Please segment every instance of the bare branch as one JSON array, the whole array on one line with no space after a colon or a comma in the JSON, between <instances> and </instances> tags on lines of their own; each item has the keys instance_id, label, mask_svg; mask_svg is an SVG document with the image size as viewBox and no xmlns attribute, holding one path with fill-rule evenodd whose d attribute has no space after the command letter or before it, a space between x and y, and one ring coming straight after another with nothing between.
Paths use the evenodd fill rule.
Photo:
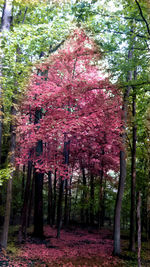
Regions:
<instances>
[{"instance_id":1,"label":"bare branch","mask_svg":"<svg viewBox=\"0 0 150 267\"><path fill-rule=\"evenodd\" d=\"M149 36L150 34L150 30L149 25L147 21L144 16L143 12L139 3L137 0L135 0L136 3L139 9L140 14L142 18L146 25Z\"/></svg>"}]
</instances>

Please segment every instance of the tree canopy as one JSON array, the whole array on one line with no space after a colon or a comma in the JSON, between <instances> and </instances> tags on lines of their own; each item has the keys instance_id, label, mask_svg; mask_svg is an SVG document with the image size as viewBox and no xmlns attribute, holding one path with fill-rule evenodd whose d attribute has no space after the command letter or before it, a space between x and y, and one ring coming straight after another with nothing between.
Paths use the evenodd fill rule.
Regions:
<instances>
[{"instance_id":1,"label":"tree canopy","mask_svg":"<svg viewBox=\"0 0 150 267\"><path fill-rule=\"evenodd\" d=\"M116 86L112 85L104 75L98 64L100 60L100 55L92 39L87 36L83 30L75 30L69 39L64 43L64 48L59 50L40 65L37 66L38 72L34 73L29 83L29 88L26 94L26 100L22 105L18 128L19 136L19 151L20 157L19 162L24 163L31 159L36 167L44 172L59 170L62 177L62 170L66 168L63 164L64 143L67 139L70 143L69 148L69 159L72 169L75 164L80 164L81 161L84 166L94 167L96 174L102 167L106 174L111 168L116 170L119 163L120 140L121 122L121 99L119 91ZM36 149L36 145L41 139L43 143L43 148L42 155L37 156ZM36 124L36 116L39 116L39 111L41 114ZM32 154L28 152L32 150Z\"/></svg>"},{"instance_id":2,"label":"tree canopy","mask_svg":"<svg viewBox=\"0 0 150 267\"><path fill-rule=\"evenodd\" d=\"M0 243L5 249L7 245L8 230L12 229L14 224L19 234L19 242L25 242L32 238L29 233L28 226L34 225L34 236L40 240L44 238L45 222L57 228L57 237L59 237L61 226L66 227L67 231L78 226L87 227L93 231L98 227L97 238L100 230L103 238L105 226L114 232L114 244L111 239L106 241L108 247L111 242L110 254L119 255L132 255L127 250L127 245L132 252L134 259L130 259L127 264L131 266L137 262L135 251L138 245L138 266L148 264L148 258L144 249L140 258L141 240L142 235L142 246L146 247L149 242L143 243L150 238L150 200L149 196L150 188L150 151L149 142L150 138L149 115L150 84L149 71L150 31L149 0L142 0L63 0L58 1L34 0L0 0L1 27L0 36L0 231L2 235ZM99 253L99 264L111 264L111 259L106 260L106 255ZM39 247L49 255L51 248L47 248L47 240ZM95 249L102 252L105 246L100 239L101 245L96 241ZM121 266L122 262L112 257L113 263ZM49 228L46 235L55 233ZM86 242L91 242L90 237L87 236ZM36 252L32 249L33 257L36 257ZM44 264L50 264L45 257ZM130 240L128 245L123 237ZM25 249L25 255L29 248L21 246ZM123 248L121 252L121 233ZM71 244L67 243L67 250L71 254L68 248ZM37 260L36 264L42 264ZM9 237L8 246L11 242Z\"/></svg>"}]
</instances>

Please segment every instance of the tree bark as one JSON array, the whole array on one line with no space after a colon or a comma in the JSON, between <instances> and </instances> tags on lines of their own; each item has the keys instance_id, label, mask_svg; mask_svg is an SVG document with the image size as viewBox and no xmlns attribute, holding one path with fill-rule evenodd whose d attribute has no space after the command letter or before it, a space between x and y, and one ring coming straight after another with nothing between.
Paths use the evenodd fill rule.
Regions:
<instances>
[{"instance_id":1,"label":"tree bark","mask_svg":"<svg viewBox=\"0 0 150 267\"><path fill-rule=\"evenodd\" d=\"M23 239L26 239L27 231L27 220L28 214L29 202L30 188L31 182L32 166L32 162L30 161L28 161L28 165L27 178L25 190L24 199L21 215L21 223L19 231L19 242L21 243Z\"/></svg>"},{"instance_id":2,"label":"tree bark","mask_svg":"<svg viewBox=\"0 0 150 267\"><path fill-rule=\"evenodd\" d=\"M99 228L100 230L103 225L103 170L104 169L100 170L100 181L99 196L99 216L98 220Z\"/></svg>"},{"instance_id":3,"label":"tree bark","mask_svg":"<svg viewBox=\"0 0 150 267\"><path fill-rule=\"evenodd\" d=\"M2 84L3 72L3 60L4 56L3 52L1 48L1 42L2 40L1 35L6 35L7 33L10 29L12 18L12 0L5 0L3 10L1 21L1 25L0 32L1 30L0 39L0 109L1 113L0 118L0 162L1 164L2 148L2 115L3 111L2 104L2 94L3 88Z\"/></svg>"},{"instance_id":4,"label":"tree bark","mask_svg":"<svg viewBox=\"0 0 150 267\"><path fill-rule=\"evenodd\" d=\"M35 172L35 195L34 212L34 236L39 238L43 238L43 179L44 175L43 173L39 173Z\"/></svg>"},{"instance_id":5,"label":"tree bark","mask_svg":"<svg viewBox=\"0 0 150 267\"><path fill-rule=\"evenodd\" d=\"M36 169L35 172L35 189L34 194L35 192L34 207L34 236L38 238L43 238L43 182L44 174L42 173L36 172ZM36 149L36 156L40 156L43 152L43 144L42 140L40 140L37 142ZM42 117L42 111L37 109L35 113L35 124L37 124Z\"/></svg>"},{"instance_id":6,"label":"tree bark","mask_svg":"<svg viewBox=\"0 0 150 267\"><path fill-rule=\"evenodd\" d=\"M22 201L24 199L24 195L25 185L25 165L23 165L23 169L22 182L22 191L21 195Z\"/></svg>"},{"instance_id":7,"label":"tree bark","mask_svg":"<svg viewBox=\"0 0 150 267\"><path fill-rule=\"evenodd\" d=\"M10 216L11 209L12 191L12 180L14 175L14 171L12 171L11 176L8 181L7 188L7 189L6 208L5 213L3 229L1 238L0 242L2 247L5 248L7 247L8 235L9 226ZM15 128L15 124L12 120L11 124L10 133L11 131L11 135L10 158L10 164L13 168L14 167L15 161L15 155L16 139ZM16 111L13 105L11 109L13 117L16 115Z\"/></svg>"},{"instance_id":8,"label":"tree bark","mask_svg":"<svg viewBox=\"0 0 150 267\"><path fill-rule=\"evenodd\" d=\"M69 210L68 203L68 179L66 179L65 182L65 202L64 217L64 225L67 226L68 224L68 218L69 212L68 208Z\"/></svg>"},{"instance_id":9,"label":"tree bark","mask_svg":"<svg viewBox=\"0 0 150 267\"><path fill-rule=\"evenodd\" d=\"M119 183L116 201L115 207L114 220L114 243L113 254L116 255L120 255L121 250L120 243L120 229L121 211L122 201L124 190L125 181L126 177L126 158L125 151L121 150L123 151L120 151L120 172ZM122 135L122 141L124 146L124 150L125 150L126 140L125 128L127 123L127 119L128 101L129 95L131 90L131 86L127 86L124 95L122 111L123 109L123 119L124 125L123 129L124 131ZM128 58L128 60L131 60L133 56L133 47L130 51L129 49ZM127 81L131 81L132 79L133 72L131 71L129 71Z\"/></svg>"},{"instance_id":10,"label":"tree bark","mask_svg":"<svg viewBox=\"0 0 150 267\"><path fill-rule=\"evenodd\" d=\"M63 200L64 184L64 180L62 180L61 176L60 178L59 193L57 208L57 238L60 238L60 232L62 225L62 204Z\"/></svg>"},{"instance_id":11,"label":"tree bark","mask_svg":"<svg viewBox=\"0 0 150 267\"><path fill-rule=\"evenodd\" d=\"M34 196L35 182L35 172L33 172L32 186L31 187L29 201L28 217L27 222L27 227L31 226L30 225L32 212L33 202L34 202L33 199L34 201Z\"/></svg>"},{"instance_id":12,"label":"tree bark","mask_svg":"<svg viewBox=\"0 0 150 267\"><path fill-rule=\"evenodd\" d=\"M3 217L1 213L0 214L0 228L3 224ZM3 204L2 199L2 195L0 191L0 206Z\"/></svg>"},{"instance_id":13,"label":"tree bark","mask_svg":"<svg viewBox=\"0 0 150 267\"><path fill-rule=\"evenodd\" d=\"M12 20L12 6L13 0L5 0L4 5L2 17L1 22L1 31L9 31L10 29L11 24Z\"/></svg>"},{"instance_id":14,"label":"tree bark","mask_svg":"<svg viewBox=\"0 0 150 267\"><path fill-rule=\"evenodd\" d=\"M92 173L91 172L90 183L90 223L92 227L94 224L94 177Z\"/></svg>"},{"instance_id":15,"label":"tree bark","mask_svg":"<svg viewBox=\"0 0 150 267\"><path fill-rule=\"evenodd\" d=\"M54 196L53 200L52 215L52 225L56 224L55 223L55 219L56 209L56 189L57 179L56 181L57 175L57 171L55 170L54 178L54 182L53 189L54 187L53 191L54 189L53 196Z\"/></svg>"},{"instance_id":16,"label":"tree bark","mask_svg":"<svg viewBox=\"0 0 150 267\"><path fill-rule=\"evenodd\" d=\"M60 178L60 182L59 195L57 211L57 238L60 238L60 231L62 224L62 205L63 199L64 185L64 181L61 176ZM65 133L64 138L64 165L66 165L66 174L67 172L67 168L69 164L69 153L70 141L67 140L67 136Z\"/></svg>"},{"instance_id":17,"label":"tree bark","mask_svg":"<svg viewBox=\"0 0 150 267\"><path fill-rule=\"evenodd\" d=\"M48 223L51 227L52 225L52 210L53 202L52 187L52 183L51 172L49 172L48 175L48 219L47 217Z\"/></svg>"},{"instance_id":18,"label":"tree bark","mask_svg":"<svg viewBox=\"0 0 150 267\"><path fill-rule=\"evenodd\" d=\"M71 188L72 184L72 175L70 178L69 194L69 208L68 221L69 219L68 223L70 223L71 219L71 202L72 192Z\"/></svg>"},{"instance_id":19,"label":"tree bark","mask_svg":"<svg viewBox=\"0 0 150 267\"><path fill-rule=\"evenodd\" d=\"M131 173L131 204L130 221L130 250L134 252L135 252L135 236L136 218L136 191L135 193L136 187L136 142L137 136L136 138L137 133L137 129L135 120L136 114L136 94L137 93L133 92L132 113L133 121L132 138L132 156Z\"/></svg>"},{"instance_id":20,"label":"tree bark","mask_svg":"<svg viewBox=\"0 0 150 267\"><path fill-rule=\"evenodd\" d=\"M83 166L82 168L82 176L83 182L82 180L83 184L83 188L82 197L82 201L81 206L82 204L81 209L81 222L85 224L88 220L88 217L86 205L86 199L87 195L86 190L86 179L85 170Z\"/></svg>"},{"instance_id":21,"label":"tree bark","mask_svg":"<svg viewBox=\"0 0 150 267\"><path fill-rule=\"evenodd\" d=\"M123 194L124 190L124 186L126 175L126 166L125 153L124 151L120 151L120 163L121 161L120 168L120 175L118 191L116 202L115 210L114 223L114 249L113 254L116 255L120 255L121 250L120 247L120 225L121 209Z\"/></svg>"},{"instance_id":22,"label":"tree bark","mask_svg":"<svg viewBox=\"0 0 150 267\"><path fill-rule=\"evenodd\" d=\"M137 211L137 217L138 233L138 267L141 267L141 211L140 213L141 207L141 196L140 192L138 192L138 196Z\"/></svg>"}]
</instances>

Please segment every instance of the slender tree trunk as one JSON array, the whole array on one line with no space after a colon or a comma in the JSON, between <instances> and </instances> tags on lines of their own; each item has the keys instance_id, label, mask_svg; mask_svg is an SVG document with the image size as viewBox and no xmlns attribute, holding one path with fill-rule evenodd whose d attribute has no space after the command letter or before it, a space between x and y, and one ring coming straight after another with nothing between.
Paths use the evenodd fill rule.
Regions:
<instances>
[{"instance_id":1,"label":"slender tree trunk","mask_svg":"<svg viewBox=\"0 0 150 267\"><path fill-rule=\"evenodd\" d=\"M47 221L48 219L48 223L51 227L52 225L52 208L53 204L52 199L53 201L52 188L52 183L51 172L49 172L48 175L48 217Z\"/></svg>"},{"instance_id":2,"label":"slender tree trunk","mask_svg":"<svg viewBox=\"0 0 150 267\"><path fill-rule=\"evenodd\" d=\"M2 247L5 248L7 247L8 235L9 226L10 216L11 209L12 191L12 180L14 175L14 171L12 171L11 176L12 177L8 180L7 189L6 207L4 221L3 229L2 233L1 240L0 242ZM14 166L15 162L15 155L16 139L15 128L15 124L13 121L11 124L11 130L10 128L11 135L11 139L10 156L10 163L12 167ZM16 111L13 105L12 108L12 115L14 116L16 115Z\"/></svg>"},{"instance_id":3,"label":"slender tree trunk","mask_svg":"<svg viewBox=\"0 0 150 267\"><path fill-rule=\"evenodd\" d=\"M78 177L78 180L75 194L75 198L73 207L74 207L72 214L72 221L74 222L75 221L75 217L77 209L78 198L79 190L80 179ZM83 221L81 220L82 218L81 214L82 215L80 210L80 223L81 222ZM82 199L82 194L81 197Z\"/></svg>"},{"instance_id":4,"label":"slender tree trunk","mask_svg":"<svg viewBox=\"0 0 150 267\"><path fill-rule=\"evenodd\" d=\"M1 31L9 31L10 29L11 24L12 20L12 6L13 0L5 0L4 5L2 17L1 24Z\"/></svg>"},{"instance_id":5,"label":"slender tree trunk","mask_svg":"<svg viewBox=\"0 0 150 267\"><path fill-rule=\"evenodd\" d=\"M24 24L26 16L28 9L28 7L25 8L24 16L22 22L22 24Z\"/></svg>"},{"instance_id":6,"label":"slender tree trunk","mask_svg":"<svg viewBox=\"0 0 150 267\"><path fill-rule=\"evenodd\" d=\"M105 207L106 193L106 179L105 177L103 188L103 193L102 206L102 228L104 226L105 214Z\"/></svg>"},{"instance_id":7,"label":"slender tree trunk","mask_svg":"<svg viewBox=\"0 0 150 267\"><path fill-rule=\"evenodd\" d=\"M114 225L114 255L120 255L120 221L121 211L122 199L124 190L124 186L126 175L126 166L125 153L126 152L122 151L120 153L120 163L121 161L120 168L120 175L118 191L117 197L115 210Z\"/></svg>"},{"instance_id":8,"label":"slender tree trunk","mask_svg":"<svg viewBox=\"0 0 150 267\"><path fill-rule=\"evenodd\" d=\"M82 200L81 206L82 204L81 211L81 221L82 223L86 223L87 218L88 220L87 215L87 208L85 207L86 205L86 199L87 195L86 190L86 178L85 171L84 167L82 167L82 171L83 185Z\"/></svg>"},{"instance_id":9,"label":"slender tree trunk","mask_svg":"<svg viewBox=\"0 0 150 267\"><path fill-rule=\"evenodd\" d=\"M52 225L56 224L55 223L55 219L56 209L56 187L57 179L56 181L57 176L57 172L55 169L54 180L54 186L53 184L54 190L53 188L54 192L53 194L54 198L53 196L53 201L52 216Z\"/></svg>"},{"instance_id":10,"label":"slender tree trunk","mask_svg":"<svg viewBox=\"0 0 150 267\"><path fill-rule=\"evenodd\" d=\"M42 173L36 172L36 169L35 172L35 186L34 193L35 191L34 208L34 236L39 238L43 238L43 182L44 174ZM37 155L40 155L43 151L43 145L42 141L38 141L37 145L36 150Z\"/></svg>"},{"instance_id":11,"label":"slender tree trunk","mask_svg":"<svg viewBox=\"0 0 150 267\"><path fill-rule=\"evenodd\" d=\"M90 223L92 227L94 224L94 177L92 173L91 172L90 183Z\"/></svg>"},{"instance_id":12,"label":"slender tree trunk","mask_svg":"<svg viewBox=\"0 0 150 267\"><path fill-rule=\"evenodd\" d=\"M100 181L99 196L99 228L100 230L103 224L103 221L102 217L103 215L102 214L103 210L102 212L103 206L103 170L104 169L100 170Z\"/></svg>"},{"instance_id":13,"label":"slender tree trunk","mask_svg":"<svg viewBox=\"0 0 150 267\"><path fill-rule=\"evenodd\" d=\"M44 174L42 173L36 172L36 169L35 172L35 189L34 210L34 236L39 238L43 238L43 182ZM40 140L37 142L36 149L36 155L37 157L43 154L43 144L42 140ZM37 109L35 113L35 124L37 124L42 117L42 111Z\"/></svg>"},{"instance_id":14,"label":"slender tree trunk","mask_svg":"<svg viewBox=\"0 0 150 267\"><path fill-rule=\"evenodd\" d=\"M43 179L44 175L43 173L39 173L35 172L35 195L34 212L34 236L39 238L43 238Z\"/></svg>"},{"instance_id":15,"label":"slender tree trunk","mask_svg":"<svg viewBox=\"0 0 150 267\"><path fill-rule=\"evenodd\" d=\"M4 220L3 230L1 238L1 242L0 242L2 247L5 248L7 247L8 235L9 226L10 216L11 207L12 193L12 179L11 177L8 181L7 188L7 193L6 204L6 208Z\"/></svg>"},{"instance_id":16,"label":"slender tree trunk","mask_svg":"<svg viewBox=\"0 0 150 267\"><path fill-rule=\"evenodd\" d=\"M141 207L141 196L140 192L138 192L138 196L137 211L137 216L138 232L138 267L141 267L141 211L140 213Z\"/></svg>"},{"instance_id":17,"label":"slender tree trunk","mask_svg":"<svg viewBox=\"0 0 150 267\"><path fill-rule=\"evenodd\" d=\"M23 170L22 183L22 191L21 195L22 201L24 199L24 195L25 185L25 165L23 165Z\"/></svg>"},{"instance_id":18,"label":"slender tree trunk","mask_svg":"<svg viewBox=\"0 0 150 267\"><path fill-rule=\"evenodd\" d=\"M19 242L21 243L23 239L26 239L27 229L27 220L29 204L30 187L31 183L32 166L32 162L30 161L28 161L28 165L27 178L25 190L24 199L21 215L21 223L19 231Z\"/></svg>"},{"instance_id":19,"label":"slender tree trunk","mask_svg":"<svg viewBox=\"0 0 150 267\"><path fill-rule=\"evenodd\" d=\"M133 97L132 109L133 123L133 127L132 132L133 130L132 137L133 141L132 150L132 156L131 173L131 204L130 221L130 250L134 252L135 252L135 236L136 218L136 191L135 193L136 187L136 135L137 129L135 121L136 111L136 95L134 92Z\"/></svg>"},{"instance_id":20,"label":"slender tree trunk","mask_svg":"<svg viewBox=\"0 0 150 267\"><path fill-rule=\"evenodd\" d=\"M68 179L66 179L65 182L65 202L64 217L64 225L68 226L66 225L68 225L68 218L69 212L68 208L69 210L68 203Z\"/></svg>"},{"instance_id":21,"label":"slender tree trunk","mask_svg":"<svg viewBox=\"0 0 150 267\"><path fill-rule=\"evenodd\" d=\"M148 239L150 239L150 217L148 220Z\"/></svg>"},{"instance_id":22,"label":"slender tree trunk","mask_svg":"<svg viewBox=\"0 0 150 267\"><path fill-rule=\"evenodd\" d=\"M148 221L148 227L147 225L148 231L148 239L150 239L150 189L148 190L147 203L147 207ZM149 171L149 182L150 180L150 169Z\"/></svg>"},{"instance_id":23,"label":"slender tree trunk","mask_svg":"<svg viewBox=\"0 0 150 267\"><path fill-rule=\"evenodd\" d=\"M0 214L0 228L3 224L3 217L1 213ZM0 191L0 206L3 204L2 199L2 195Z\"/></svg>"},{"instance_id":24,"label":"slender tree trunk","mask_svg":"<svg viewBox=\"0 0 150 267\"><path fill-rule=\"evenodd\" d=\"M60 238L60 232L62 225L62 204L63 200L64 184L64 179L63 181L61 177L60 179L59 194L57 208L57 238Z\"/></svg>"},{"instance_id":25,"label":"slender tree trunk","mask_svg":"<svg viewBox=\"0 0 150 267\"><path fill-rule=\"evenodd\" d=\"M62 205L63 199L64 185L64 181L60 176L60 182L59 195L57 211L57 238L60 238L60 231L62 224ZM64 138L64 163L66 166L66 171L67 173L67 168L69 164L69 153L70 141L67 140L67 136L65 133Z\"/></svg>"},{"instance_id":26,"label":"slender tree trunk","mask_svg":"<svg viewBox=\"0 0 150 267\"><path fill-rule=\"evenodd\" d=\"M3 87L2 83L3 73L3 60L4 56L3 52L1 48L1 44L2 40L1 36L2 36L7 33L6 32L10 30L11 21L12 13L12 1L9 1L5 0L2 15L1 21L1 25L0 32L1 30L0 39L0 110L2 115L3 110L2 105L2 95ZM0 163L1 165L2 142L2 116L1 114L0 116Z\"/></svg>"},{"instance_id":27,"label":"slender tree trunk","mask_svg":"<svg viewBox=\"0 0 150 267\"><path fill-rule=\"evenodd\" d=\"M3 60L4 56L3 52L1 48L1 44L2 40L1 36L6 35L7 33L10 29L12 18L12 4L13 0L5 0L2 15L1 21L1 25L0 32L1 30L0 37L0 108L1 114L3 113L2 102L2 94L3 88L2 84L3 72ZM1 165L2 142L2 115L0 115L0 163Z\"/></svg>"},{"instance_id":28,"label":"slender tree trunk","mask_svg":"<svg viewBox=\"0 0 150 267\"><path fill-rule=\"evenodd\" d=\"M31 187L29 201L29 203L28 215L27 224L28 228L30 226L32 211L33 204L34 200L33 202L34 196L35 182L35 172L33 172L32 186Z\"/></svg>"},{"instance_id":29,"label":"slender tree trunk","mask_svg":"<svg viewBox=\"0 0 150 267\"><path fill-rule=\"evenodd\" d=\"M125 151L120 151L120 172L119 183L116 201L115 207L114 220L114 245L113 254L116 255L120 255L121 250L120 243L120 227L121 213L122 201L124 190L125 181L126 177L126 158ZM127 119L128 101L129 95L131 90L131 86L127 86L127 87L124 94L123 106L122 109L123 111L124 131L122 135L122 141L124 146L124 150L125 150L126 140L125 128L127 123ZM129 71L127 81L131 81L132 79L133 72L131 71ZM128 59L131 60L133 56L133 47L132 50L129 51L128 55Z\"/></svg>"},{"instance_id":30,"label":"slender tree trunk","mask_svg":"<svg viewBox=\"0 0 150 267\"><path fill-rule=\"evenodd\" d=\"M11 177L8 181L7 188L6 207L3 229L0 243L2 247L6 248L7 247L8 233L10 217L11 208L12 192L12 181L14 173L12 170ZM10 29L12 18L12 6L13 0L5 0L4 5L1 23L1 34L5 36ZM10 163L12 167L14 167L15 159L15 151L16 141L15 128L15 124L12 119L10 130L11 135L10 148ZM2 112L2 92L3 88L2 85L2 81L3 73L2 75L3 65L3 55L4 57L2 50L0 50L0 108ZM1 163L1 158L2 138L2 114L0 117L0 161ZM11 110L13 117L15 117L16 113L15 107L13 106L12 106ZM2 39L0 37L0 48L1 46L1 41Z\"/></svg>"},{"instance_id":31,"label":"slender tree trunk","mask_svg":"<svg viewBox=\"0 0 150 267\"><path fill-rule=\"evenodd\" d=\"M68 223L70 224L71 218L71 202L72 192L71 188L72 184L72 175L70 179L69 193L69 208L68 221L69 219Z\"/></svg>"}]
</instances>

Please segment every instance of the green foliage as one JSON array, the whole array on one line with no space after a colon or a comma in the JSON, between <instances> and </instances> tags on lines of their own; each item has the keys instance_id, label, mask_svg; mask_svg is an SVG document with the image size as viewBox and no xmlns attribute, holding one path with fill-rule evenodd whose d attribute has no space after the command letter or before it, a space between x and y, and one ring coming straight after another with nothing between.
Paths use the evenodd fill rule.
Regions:
<instances>
[{"instance_id":1,"label":"green foliage","mask_svg":"<svg viewBox=\"0 0 150 267\"><path fill-rule=\"evenodd\" d=\"M86 1L80 1L82 2L77 2L73 5L72 6L72 11L75 17L78 22L82 22L87 21L87 18L90 18L93 14L92 8L92 4Z\"/></svg>"},{"instance_id":2,"label":"green foliage","mask_svg":"<svg viewBox=\"0 0 150 267\"><path fill-rule=\"evenodd\" d=\"M7 154L9 149L8 146L9 142L10 124L12 120L11 110L12 102L20 103L19 102L28 85L28 81L35 63L42 60L41 55L45 58L60 44L66 39L74 25L72 25L71 10L70 6L66 4L59 6L53 3L49 4L44 1L36 1L39 5L30 5L28 0L27 2L15 0L14 2L13 13L13 28L2 37L1 42L1 52L3 55L2 59L3 69L2 71L3 75L2 79L3 95L3 101L2 99L3 107L3 150Z\"/></svg>"},{"instance_id":3,"label":"green foliage","mask_svg":"<svg viewBox=\"0 0 150 267\"><path fill-rule=\"evenodd\" d=\"M0 185L1 187L4 181L12 178L12 172L14 171L14 167L8 166L7 168L1 169L0 170Z\"/></svg>"},{"instance_id":4,"label":"green foliage","mask_svg":"<svg viewBox=\"0 0 150 267\"><path fill-rule=\"evenodd\" d=\"M150 134L150 121L148 108L150 99L150 81L149 39L146 26L140 15L139 10L134 0L92 1L77 1L73 4L69 3L63 3L61 4L43 1L15 0L13 11L13 27L9 33L2 37L1 47L3 55L3 77L2 82L4 90L3 91L4 118L3 123L3 152L8 151L9 139L10 123L12 119L11 112L12 101L15 97L17 103L28 85L28 79L36 62L43 60L40 56L42 52L45 58L61 43L68 37L75 24L82 25L95 40L104 59L104 64L110 75L113 83L117 83L123 94L128 85L132 86L128 104L129 109L127 133L128 138L127 149L127 178L123 202L122 217L122 225L128 228L129 224L130 208L130 183L131 163L132 133L133 119L131 113L132 109L131 107L133 94L136 92L136 103L137 109L135 121L137 125L137 156L136 163L137 181L136 190L141 190L143 203L142 214L145 218L146 201L149 190L149 176L150 148L149 144ZM81 208L90 210L90 190L89 186L84 186L80 184L75 187L72 191L72 211L76 217L80 217ZM113 220L114 207L116 198L117 186L113 181L108 181L105 186L105 215ZM13 186L14 193L13 202L13 207L14 213L20 211L22 203L20 194L21 190L21 182L15 178ZM6 180L11 177L11 173L14 169L9 166L0 170L0 186ZM97 216L99 208L99 179L95 184L94 215ZM146 1L140 1L144 16L149 23L149 16L147 10ZM127 81L128 72L137 69L137 80ZM133 55L132 60L128 58L129 50L133 50ZM86 203L82 202L83 192L86 196ZM1 12L4 1L0 0L0 6ZM132 265L136 267L136 259L133 259Z\"/></svg>"}]
</instances>

